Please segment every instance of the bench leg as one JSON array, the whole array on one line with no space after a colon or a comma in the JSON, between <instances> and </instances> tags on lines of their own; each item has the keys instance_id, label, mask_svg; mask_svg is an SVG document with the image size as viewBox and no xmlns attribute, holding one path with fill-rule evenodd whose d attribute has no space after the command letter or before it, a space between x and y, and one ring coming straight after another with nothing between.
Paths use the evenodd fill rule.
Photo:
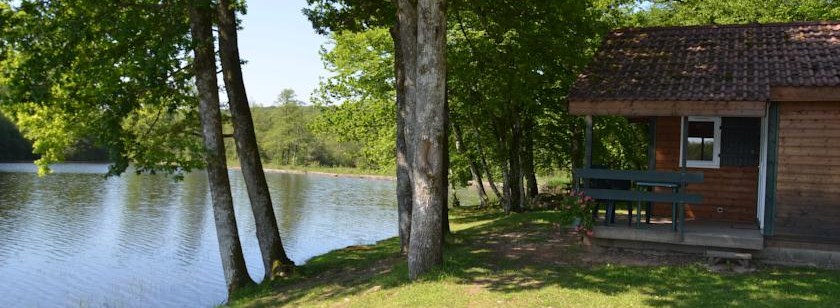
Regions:
<instances>
[{"instance_id":1,"label":"bench leg","mask_svg":"<svg viewBox=\"0 0 840 308\"><path fill-rule=\"evenodd\" d=\"M685 225L685 204L681 202L679 205L679 214L680 218L679 227L679 238L680 242L684 241Z\"/></svg>"},{"instance_id":2,"label":"bench leg","mask_svg":"<svg viewBox=\"0 0 840 308\"><path fill-rule=\"evenodd\" d=\"M642 209L641 201L636 201L638 202L635 202L637 206L636 225L636 228L640 228L641 224L641 219L642 221L641 215Z\"/></svg>"},{"instance_id":3,"label":"bench leg","mask_svg":"<svg viewBox=\"0 0 840 308\"><path fill-rule=\"evenodd\" d=\"M678 225L677 217L678 207L677 203L672 203L672 231L676 232L677 230L677 223Z\"/></svg>"},{"instance_id":4,"label":"bench leg","mask_svg":"<svg viewBox=\"0 0 840 308\"><path fill-rule=\"evenodd\" d=\"M649 224L650 224L651 219L652 215L652 202L647 202L646 205L646 223Z\"/></svg>"}]
</instances>

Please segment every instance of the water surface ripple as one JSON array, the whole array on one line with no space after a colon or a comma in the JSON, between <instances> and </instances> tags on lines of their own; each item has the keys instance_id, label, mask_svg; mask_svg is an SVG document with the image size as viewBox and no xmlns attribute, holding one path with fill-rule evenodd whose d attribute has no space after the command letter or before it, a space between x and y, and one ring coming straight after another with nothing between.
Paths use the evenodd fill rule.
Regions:
<instances>
[{"instance_id":1,"label":"water surface ripple","mask_svg":"<svg viewBox=\"0 0 840 308\"><path fill-rule=\"evenodd\" d=\"M226 297L205 172L192 172L181 182L175 182L164 176L127 174L120 177L105 178L106 164L63 164L54 167L55 173L46 177L37 177L33 164L0 164L0 307L208 307L224 302ZM396 235L395 187L392 181L308 175L267 173L278 222L287 252L296 263L302 263L314 256L345 246L367 244ZM230 174L240 235L251 276L259 280L263 273L255 235L254 222L241 173L233 170Z\"/></svg>"}]
</instances>

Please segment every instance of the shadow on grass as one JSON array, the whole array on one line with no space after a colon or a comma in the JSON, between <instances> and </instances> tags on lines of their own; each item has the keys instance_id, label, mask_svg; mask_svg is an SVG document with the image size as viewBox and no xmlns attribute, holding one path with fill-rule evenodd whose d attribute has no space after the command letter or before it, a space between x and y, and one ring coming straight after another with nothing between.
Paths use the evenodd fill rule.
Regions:
<instances>
[{"instance_id":1,"label":"shadow on grass","mask_svg":"<svg viewBox=\"0 0 840 308\"><path fill-rule=\"evenodd\" d=\"M508 236L519 236L518 241L535 237L549 240L562 222L554 212L533 212L507 216L458 210L450 221L457 223L489 222L455 233L448 237L445 249L445 263L441 268L425 276L422 281L433 283L446 281L480 286L488 291L514 295L535 290L553 289L586 291L591 294L611 296L634 292L641 294L641 303L627 303L615 302L615 306L634 304L682 307L715 306L817 306L834 307L840 300L840 272L814 269L764 268L756 273L735 275L710 272L701 265L645 267L641 266L591 265L580 263L552 263L547 260L520 255L511 258L498 250L512 239ZM301 268L297 276L268 288L264 286L250 294L241 295L232 305L261 306L273 306L299 302L314 304L324 300L335 300L403 286L408 283L406 261L399 253L399 239L389 239L372 246L351 247L314 258ZM566 251L556 252L562 258L576 259L576 248L569 246Z\"/></svg>"}]
</instances>

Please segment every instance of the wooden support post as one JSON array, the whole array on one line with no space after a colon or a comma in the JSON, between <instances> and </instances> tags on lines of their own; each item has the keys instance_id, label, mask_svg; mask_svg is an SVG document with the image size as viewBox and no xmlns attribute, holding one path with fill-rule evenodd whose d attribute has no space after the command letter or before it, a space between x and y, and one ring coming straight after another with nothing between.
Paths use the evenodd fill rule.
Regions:
<instances>
[{"instance_id":1,"label":"wooden support post","mask_svg":"<svg viewBox=\"0 0 840 308\"><path fill-rule=\"evenodd\" d=\"M648 127L648 137L649 141L648 148L648 171L656 171L656 133L657 117L650 117ZM652 214L652 209L653 203L649 201L646 205L646 223L650 223L651 218ZM652 191L655 189L652 187L648 188Z\"/></svg>"},{"instance_id":2,"label":"wooden support post","mask_svg":"<svg viewBox=\"0 0 840 308\"><path fill-rule=\"evenodd\" d=\"M585 118L586 127L585 130L585 138L584 169L592 169L592 155L593 133L593 119L591 115L587 115ZM583 179L584 183L584 188L587 189L589 188L589 179Z\"/></svg>"},{"instance_id":3,"label":"wooden support post","mask_svg":"<svg viewBox=\"0 0 840 308\"><path fill-rule=\"evenodd\" d=\"M776 198L776 194L778 167L778 154L779 132L780 115L779 110L779 103L771 102L768 110L767 159L765 199L764 220L764 227L763 231L765 236L772 236L774 233L774 225Z\"/></svg>"},{"instance_id":4,"label":"wooden support post","mask_svg":"<svg viewBox=\"0 0 840 308\"><path fill-rule=\"evenodd\" d=\"M681 141L682 145L681 166L681 172L684 178L687 171L688 137L688 117L682 117ZM679 218L679 239L681 242L684 240L685 226L685 202L680 202L678 210ZM684 194L686 187L686 181L682 180L680 187L680 192Z\"/></svg>"}]
</instances>

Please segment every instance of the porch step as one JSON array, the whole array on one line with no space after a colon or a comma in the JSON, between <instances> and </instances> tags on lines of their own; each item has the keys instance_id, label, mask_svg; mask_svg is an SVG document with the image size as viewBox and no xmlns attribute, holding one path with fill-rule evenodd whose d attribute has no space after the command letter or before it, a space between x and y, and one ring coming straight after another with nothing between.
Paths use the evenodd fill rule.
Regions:
<instances>
[{"instance_id":1,"label":"porch step","mask_svg":"<svg viewBox=\"0 0 840 308\"><path fill-rule=\"evenodd\" d=\"M734 260L740 265L744 267L749 267L749 262L752 258L752 254L748 253L740 253L728 251L706 250L706 256L710 265L715 265L720 263L725 260Z\"/></svg>"}]
</instances>

